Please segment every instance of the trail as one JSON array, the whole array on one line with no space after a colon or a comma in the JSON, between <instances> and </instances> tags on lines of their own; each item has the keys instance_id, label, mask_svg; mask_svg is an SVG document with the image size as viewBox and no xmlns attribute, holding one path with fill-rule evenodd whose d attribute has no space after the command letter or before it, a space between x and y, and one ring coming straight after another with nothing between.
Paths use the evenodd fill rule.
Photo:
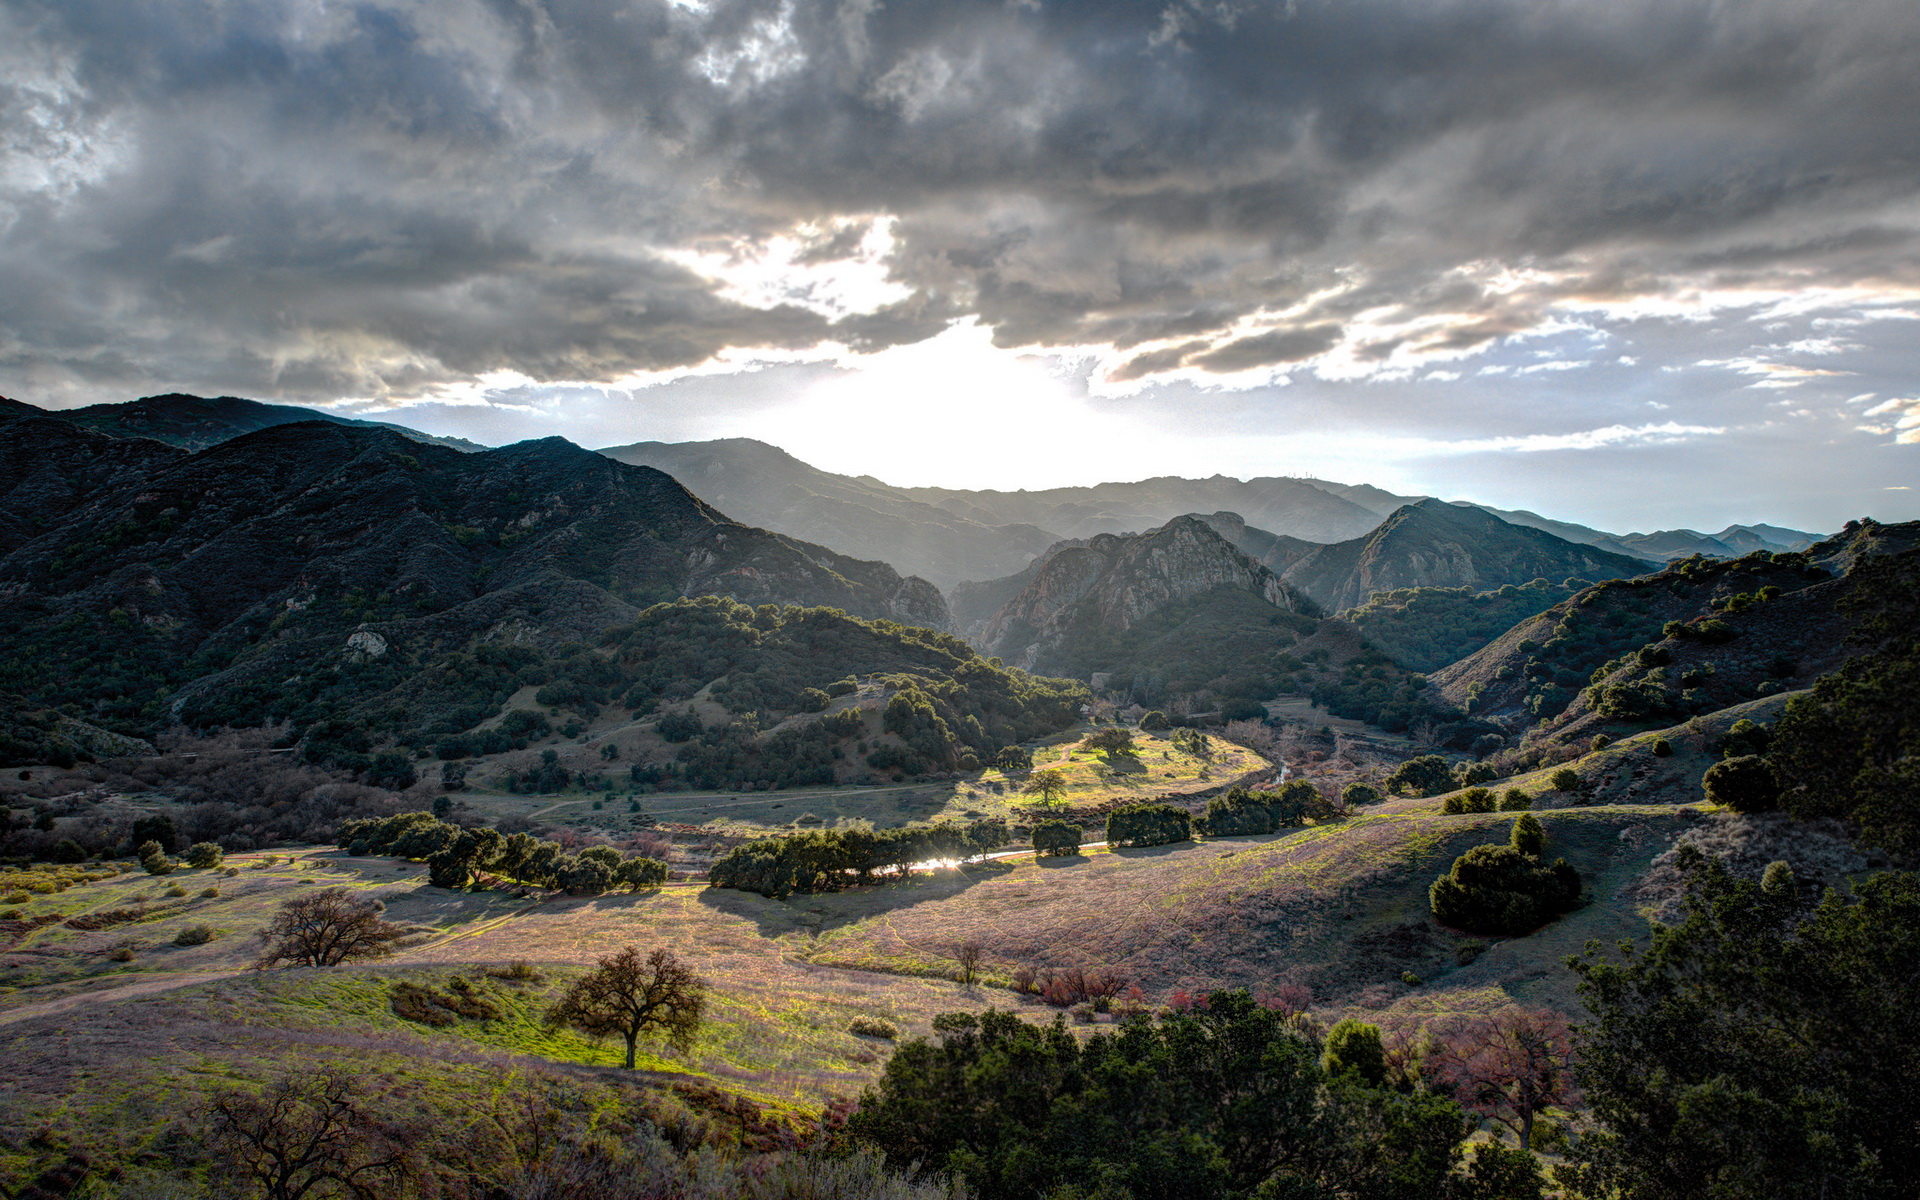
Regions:
<instances>
[{"instance_id":1,"label":"trail","mask_svg":"<svg viewBox=\"0 0 1920 1200\"><path fill-rule=\"evenodd\" d=\"M147 979L108 989L88 989L57 998L0 1012L0 1026L35 1017L55 1014L97 1004L133 999L240 974L248 968L237 967L224 970L195 972Z\"/></svg>"}]
</instances>

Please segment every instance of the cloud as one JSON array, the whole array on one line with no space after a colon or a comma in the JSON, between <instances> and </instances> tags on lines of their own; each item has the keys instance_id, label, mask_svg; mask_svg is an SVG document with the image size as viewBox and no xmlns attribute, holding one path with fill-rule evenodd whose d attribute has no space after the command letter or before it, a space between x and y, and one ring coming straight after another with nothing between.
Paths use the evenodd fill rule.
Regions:
<instances>
[{"instance_id":1,"label":"cloud","mask_svg":"<svg viewBox=\"0 0 1920 1200\"><path fill-rule=\"evenodd\" d=\"M1883 402L1865 410L1863 416L1869 418L1879 417L1880 421L1865 421L1857 427L1862 431L1881 436L1891 435L1895 444L1920 444L1920 398L1894 398Z\"/></svg>"},{"instance_id":2,"label":"cloud","mask_svg":"<svg viewBox=\"0 0 1920 1200\"><path fill-rule=\"evenodd\" d=\"M921 341L964 319L992 329L994 344L1093 356L1112 385L1212 380L1240 387L1280 372L1353 380L1405 378L1547 327L1581 306L1692 318L1715 298L1851 293L1866 307L1832 321L1891 321L1872 299L1920 296L1910 115L1920 103L1920 16L1902 0L1823 6L1787 0L1539 0L1246 3L747 0L684 2L294 6L247 0L19 0L0 19L0 383L44 399L101 399L172 387L316 400L428 400L503 371L539 383L602 384L721 361L843 356ZM1813 380L1816 368L1768 368L1756 387ZM1768 353L1838 356L1814 335Z\"/></svg>"}]
</instances>

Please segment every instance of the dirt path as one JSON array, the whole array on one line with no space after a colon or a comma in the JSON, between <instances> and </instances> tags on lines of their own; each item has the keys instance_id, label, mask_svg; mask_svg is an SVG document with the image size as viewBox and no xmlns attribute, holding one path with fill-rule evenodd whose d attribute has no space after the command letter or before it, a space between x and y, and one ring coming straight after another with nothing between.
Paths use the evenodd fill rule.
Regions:
<instances>
[{"instance_id":1,"label":"dirt path","mask_svg":"<svg viewBox=\"0 0 1920 1200\"><path fill-rule=\"evenodd\" d=\"M61 997L0 1012L0 1027L20 1020L74 1010L86 1006L137 998L236 975L247 968L230 968L225 970L195 972L161 976L106 989L91 989L75 992Z\"/></svg>"}]
</instances>

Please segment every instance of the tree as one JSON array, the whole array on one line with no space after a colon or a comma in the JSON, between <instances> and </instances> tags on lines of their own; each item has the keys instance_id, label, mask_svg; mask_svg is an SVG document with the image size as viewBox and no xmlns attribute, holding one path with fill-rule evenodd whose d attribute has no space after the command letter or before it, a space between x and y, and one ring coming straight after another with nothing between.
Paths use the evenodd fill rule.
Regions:
<instances>
[{"instance_id":1,"label":"tree","mask_svg":"<svg viewBox=\"0 0 1920 1200\"><path fill-rule=\"evenodd\" d=\"M1484 934L1519 935L1529 933L1577 905L1582 885L1578 873L1562 858L1548 868L1512 845L1488 845L1475 846L1456 859L1447 874L1434 881L1429 890L1431 912L1439 922L1465 931Z\"/></svg>"},{"instance_id":2,"label":"tree","mask_svg":"<svg viewBox=\"0 0 1920 1200\"><path fill-rule=\"evenodd\" d=\"M1379 803L1384 798L1379 789L1365 782L1354 782L1346 785L1341 792L1341 799L1344 804L1350 807Z\"/></svg>"},{"instance_id":3,"label":"tree","mask_svg":"<svg viewBox=\"0 0 1920 1200\"><path fill-rule=\"evenodd\" d=\"M1035 825L1032 838L1036 853L1040 856L1071 856L1079 853L1083 838L1083 829L1077 824L1065 821L1045 821Z\"/></svg>"},{"instance_id":4,"label":"tree","mask_svg":"<svg viewBox=\"0 0 1920 1200\"><path fill-rule=\"evenodd\" d=\"M954 944L949 947L948 953L959 969L961 984L966 987L971 987L984 956L984 945L980 940L970 938Z\"/></svg>"},{"instance_id":5,"label":"tree","mask_svg":"<svg viewBox=\"0 0 1920 1200\"><path fill-rule=\"evenodd\" d=\"M1777 807L1781 790L1778 777L1767 760L1757 755L1743 755L1718 761L1708 768L1701 779L1707 801L1725 806L1739 813L1753 813L1770 811Z\"/></svg>"},{"instance_id":6,"label":"tree","mask_svg":"<svg viewBox=\"0 0 1920 1200\"><path fill-rule=\"evenodd\" d=\"M626 885L633 892L657 888L667 880L669 871L664 861L644 856L636 856L623 861L614 873L617 881Z\"/></svg>"},{"instance_id":7,"label":"tree","mask_svg":"<svg viewBox=\"0 0 1920 1200\"><path fill-rule=\"evenodd\" d=\"M1510 845L1524 854L1537 859L1543 854L1547 840L1544 828L1536 816L1528 812L1516 818L1510 834Z\"/></svg>"},{"instance_id":8,"label":"tree","mask_svg":"<svg viewBox=\"0 0 1920 1200\"><path fill-rule=\"evenodd\" d=\"M1150 710L1140 717L1139 728L1147 732L1159 732L1170 728L1170 722L1165 713L1158 710Z\"/></svg>"},{"instance_id":9,"label":"tree","mask_svg":"<svg viewBox=\"0 0 1920 1200\"><path fill-rule=\"evenodd\" d=\"M1796 888L1767 889L1684 843L1675 853L1684 886L1678 918L1653 927L1646 948L1595 949L1571 961L1590 1018L1577 1029L1577 1076L1599 1129L1579 1138L1566 1178L1578 1196L1649 1200L1749 1196L1802 1200L1900 1196L1920 1177L1920 1088L1920 1027L1912 1019L1916 961L1920 963L1920 876L1898 871L1873 874L1809 907Z\"/></svg>"},{"instance_id":10,"label":"tree","mask_svg":"<svg viewBox=\"0 0 1920 1200\"><path fill-rule=\"evenodd\" d=\"M1330 1077L1350 1071L1371 1087L1380 1087L1386 1084L1387 1066L1381 1031L1378 1026L1351 1018L1344 1018L1327 1031L1321 1063Z\"/></svg>"},{"instance_id":11,"label":"tree","mask_svg":"<svg viewBox=\"0 0 1920 1200\"><path fill-rule=\"evenodd\" d=\"M1022 790L1027 793L1038 795L1043 803L1050 804L1058 801L1064 796L1067 786L1067 779L1065 773L1057 769L1048 768L1033 772Z\"/></svg>"},{"instance_id":12,"label":"tree","mask_svg":"<svg viewBox=\"0 0 1920 1200\"><path fill-rule=\"evenodd\" d=\"M1429 1057L1429 1070L1436 1079L1450 1087L1453 1095L1471 1110L1508 1128L1522 1150L1531 1146L1535 1121L1545 1110L1577 1104L1580 1096L1571 1071L1572 1052L1570 1027L1564 1017L1551 1011L1511 1007L1461 1021L1437 1033L1441 1051Z\"/></svg>"},{"instance_id":13,"label":"tree","mask_svg":"<svg viewBox=\"0 0 1920 1200\"><path fill-rule=\"evenodd\" d=\"M83 862L88 856L85 848L72 838L63 838L49 852L49 859L55 863L72 864Z\"/></svg>"},{"instance_id":14,"label":"tree","mask_svg":"<svg viewBox=\"0 0 1920 1200\"><path fill-rule=\"evenodd\" d=\"M163 813L144 816L135 820L128 839L137 846L148 841L157 843L161 853L170 854L177 848L179 841L174 821L169 815Z\"/></svg>"},{"instance_id":15,"label":"tree","mask_svg":"<svg viewBox=\"0 0 1920 1200\"><path fill-rule=\"evenodd\" d=\"M169 874L175 869L175 865L169 858L158 841L149 840L142 843L137 847L136 853L143 869L151 875L159 876Z\"/></svg>"},{"instance_id":16,"label":"tree","mask_svg":"<svg viewBox=\"0 0 1920 1200\"><path fill-rule=\"evenodd\" d=\"M1386 779L1386 789L1390 794L1415 797L1433 796L1452 789L1455 785L1452 771L1447 759L1438 754L1427 754L1410 759L1400 764Z\"/></svg>"},{"instance_id":17,"label":"tree","mask_svg":"<svg viewBox=\"0 0 1920 1200\"><path fill-rule=\"evenodd\" d=\"M1572 793L1578 791L1581 786L1581 779L1577 772L1570 768L1563 767L1555 771L1550 778L1550 786L1555 790L1565 793Z\"/></svg>"},{"instance_id":18,"label":"tree","mask_svg":"<svg viewBox=\"0 0 1920 1200\"><path fill-rule=\"evenodd\" d=\"M1153 846L1192 840L1192 817L1185 810L1172 805L1147 802L1140 802L1116 808L1108 814L1107 839L1110 846Z\"/></svg>"},{"instance_id":19,"label":"tree","mask_svg":"<svg viewBox=\"0 0 1920 1200\"><path fill-rule=\"evenodd\" d=\"M1496 811L1496 799L1491 790L1484 787L1476 786L1448 796L1443 802L1443 813L1450 814L1486 813Z\"/></svg>"},{"instance_id":20,"label":"tree","mask_svg":"<svg viewBox=\"0 0 1920 1200\"><path fill-rule=\"evenodd\" d=\"M384 957L394 953L393 943L405 934L404 928L381 917L379 905L373 900L352 896L344 887L326 888L283 902L268 925L257 935L264 949L255 966L261 970L283 963L294 966L331 967L350 960Z\"/></svg>"},{"instance_id":21,"label":"tree","mask_svg":"<svg viewBox=\"0 0 1920 1200\"><path fill-rule=\"evenodd\" d=\"M220 867L224 860L224 849L216 842L200 842L191 845L185 856L186 864L196 869L211 869Z\"/></svg>"},{"instance_id":22,"label":"tree","mask_svg":"<svg viewBox=\"0 0 1920 1200\"><path fill-rule=\"evenodd\" d=\"M1001 748L993 760L993 766L1005 773L1014 773L1026 771L1031 769L1033 761L1031 752L1019 745L1008 745Z\"/></svg>"},{"instance_id":23,"label":"tree","mask_svg":"<svg viewBox=\"0 0 1920 1200\"><path fill-rule=\"evenodd\" d=\"M376 1116L373 1108L362 1103L351 1077L341 1070L325 1069L314 1075L283 1077L261 1094L235 1088L218 1092L205 1104L200 1114L221 1168L242 1175L252 1193L273 1200L300 1200L311 1195L341 1195L364 1198L395 1192L410 1175L415 1134Z\"/></svg>"},{"instance_id":24,"label":"tree","mask_svg":"<svg viewBox=\"0 0 1920 1200\"><path fill-rule=\"evenodd\" d=\"M1501 794L1499 805L1499 811L1529 811L1532 806L1532 797L1523 790L1517 787L1510 787Z\"/></svg>"},{"instance_id":25,"label":"tree","mask_svg":"<svg viewBox=\"0 0 1920 1200\"><path fill-rule=\"evenodd\" d=\"M1132 731L1120 726L1108 726L1097 730L1087 736L1082 744L1088 748L1100 752L1108 758L1136 753Z\"/></svg>"},{"instance_id":26,"label":"tree","mask_svg":"<svg viewBox=\"0 0 1920 1200\"><path fill-rule=\"evenodd\" d=\"M643 961L636 948L629 946L598 961L596 968L573 984L559 1003L548 1011L545 1023L551 1027L568 1027L595 1038L617 1035L625 1039L625 1068L634 1068L637 1041L645 1034L658 1034L682 1054L690 1051L704 1018L707 985L667 949L656 949Z\"/></svg>"}]
</instances>

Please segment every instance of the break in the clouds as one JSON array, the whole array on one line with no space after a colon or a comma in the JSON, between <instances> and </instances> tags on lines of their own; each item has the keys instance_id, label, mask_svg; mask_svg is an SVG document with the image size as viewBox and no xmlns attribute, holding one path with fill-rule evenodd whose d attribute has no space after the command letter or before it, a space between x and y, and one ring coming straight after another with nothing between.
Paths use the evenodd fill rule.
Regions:
<instances>
[{"instance_id":1,"label":"break in the clouds","mask_svg":"<svg viewBox=\"0 0 1920 1200\"><path fill-rule=\"evenodd\" d=\"M780 422L767 382L856 374L896 353L964 336L978 353L1047 357L1073 405L1152 428L1207 408L1200 434L1336 439L1369 429L1405 477L1423 460L1587 454L1732 440L1756 452L1778 428L1874 458L1873 481L1915 466L1915 326L1903 306L1920 297L1920 13L1911 0L1153 0L890 0L438 0L431 4L216 0L4 0L0 34L0 388L40 403L71 404L174 389L359 406L466 406L466 426L527 433L567 412L631 437L712 432L745 411Z\"/></svg>"}]
</instances>

